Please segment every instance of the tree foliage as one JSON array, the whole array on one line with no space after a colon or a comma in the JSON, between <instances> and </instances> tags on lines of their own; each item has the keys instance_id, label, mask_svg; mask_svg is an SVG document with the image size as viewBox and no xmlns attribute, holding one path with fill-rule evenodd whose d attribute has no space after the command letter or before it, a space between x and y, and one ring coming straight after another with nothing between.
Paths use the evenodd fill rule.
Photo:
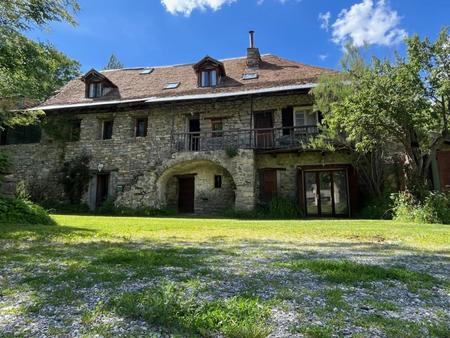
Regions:
<instances>
[{"instance_id":1,"label":"tree foliage","mask_svg":"<svg viewBox=\"0 0 450 338\"><path fill-rule=\"evenodd\" d=\"M344 135L345 142L351 145L358 154L370 154L388 151L401 154L405 170L407 188L415 195L422 196L425 191L432 158L445 139L449 137L448 126L450 98L450 41L447 28L444 28L434 43L428 39L422 40L417 36L407 39L407 56L403 58L397 55L394 61L382 60L373 57L371 64L366 65L354 50L350 50L343 64L343 72L333 77L323 78L320 85L313 91L319 108L323 113L328 135Z\"/></svg>"},{"instance_id":2,"label":"tree foliage","mask_svg":"<svg viewBox=\"0 0 450 338\"><path fill-rule=\"evenodd\" d=\"M40 27L46 26L48 22L55 21L64 21L73 25L77 24L74 16L79 10L80 8L77 0L2 0L0 3L0 26L16 30L24 30L29 29L34 25Z\"/></svg>"},{"instance_id":3,"label":"tree foliage","mask_svg":"<svg viewBox=\"0 0 450 338\"><path fill-rule=\"evenodd\" d=\"M110 57L110 58L107 65L103 68L106 70L111 69L121 69L124 67L120 60L119 60L115 54L112 54Z\"/></svg>"},{"instance_id":4,"label":"tree foliage","mask_svg":"<svg viewBox=\"0 0 450 338\"><path fill-rule=\"evenodd\" d=\"M53 94L55 90L59 88L79 73L79 63L69 58L51 45L47 43L36 42L23 35L20 31L36 26L43 27L50 21L66 21L75 25L73 14L80 9L76 0L5 0L0 3L0 129L5 126L23 125L34 123L38 117L42 116L44 112L34 111L23 111L27 106L24 101L30 105L43 101Z\"/></svg>"}]
</instances>

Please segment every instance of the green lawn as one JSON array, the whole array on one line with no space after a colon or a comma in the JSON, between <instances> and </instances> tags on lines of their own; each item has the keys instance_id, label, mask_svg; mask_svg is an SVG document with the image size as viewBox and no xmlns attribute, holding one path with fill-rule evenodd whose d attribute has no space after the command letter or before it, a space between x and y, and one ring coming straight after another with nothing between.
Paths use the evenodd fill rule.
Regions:
<instances>
[{"instance_id":1,"label":"green lawn","mask_svg":"<svg viewBox=\"0 0 450 338\"><path fill-rule=\"evenodd\" d=\"M93 336L149 336L153 334L181 336L274 337L384 336L391 337L450 337L450 225L413 225L387 221L348 220L250 221L223 219L175 218L132 218L54 215L58 226L24 226L0 224L0 336Z\"/></svg>"}]
</instances>

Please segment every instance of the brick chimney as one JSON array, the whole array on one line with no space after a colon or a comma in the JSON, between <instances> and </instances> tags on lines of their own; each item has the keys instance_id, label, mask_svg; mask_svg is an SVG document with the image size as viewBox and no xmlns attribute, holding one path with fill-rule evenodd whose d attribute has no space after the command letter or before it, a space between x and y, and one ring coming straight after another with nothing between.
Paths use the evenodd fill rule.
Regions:
<instances>
[{"instance_id":1,"label":"brick chimney","mask_svg":"<svg viewBox=\"0 0 450 338\"><path fill-rule=\"evenodd\" d=\"M250 45L248 49L247 47L247 67L250 68L259 68L260 62L261 62L261 58L260 53L258 48L255 48L254 41L254 31L250 31L249 34L249 39Z\"/></svg>"}]
</instances>

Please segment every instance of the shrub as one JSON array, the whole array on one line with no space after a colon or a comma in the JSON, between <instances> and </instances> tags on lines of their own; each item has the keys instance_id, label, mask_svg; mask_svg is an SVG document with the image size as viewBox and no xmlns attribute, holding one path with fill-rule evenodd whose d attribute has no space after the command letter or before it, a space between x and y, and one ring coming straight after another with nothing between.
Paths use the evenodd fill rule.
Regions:
<instances>
[{"instance_id":1,"label":"shrub","mask_svg":"<svg viewBox=\"0 0 450 338\"><path fill-rule=\"evenodd\" d=\"M231 210L224 213L224 217L228 217L244 219L294 219L303 217L303 213L298 204L294 199L291 199L279 197L275 197L267 204L262 204L257 206L254 210L244 211Z\"/></svg>"},{"instance_id":2,"label":"shrub","mask_svg":"<svg viewBox=\"0 0 450 338\"><path fill-rule=\"evenodd\" d=\"M233 158L237 156L239 152L237 148L234 146L229 145L225 147L225 152L229 158Z\"/></svg>"},{"instance_id":3,"label":"shrub","mask_svg":"<svg viewBox=\"0 0 450 338\"><path fill-rule=\"evenodd\" d=\"M367 203L366 202L358 213L357 217L364 219L392 219L393 215L392 216L393 210L393 201L390 196L387 194L381 197L370 199Z\"/></svg>"},{"instance_id":4,"label":"shrub","mask_svg":"<svg viewBox=\"0 0 450 338\"><path fill-rule=\"evenodd\" d=\"M291 199L280 197L275 197L266 205L261 206L262 212L264 214L269 218L288 219L294 218L298 218L303 216L303 212L299 207L297 202L293 199Z\"/></svg>"},{"instance_id":5,"label":"shrub","mask_svg":"<svg viewBox=\"0 0 450 338\"><path fill-rule=\"evenodd\" d=\"M87 191L90 178L89 165L90 161L90 157L85 154L75 158L70 161L64 163L62 170L62 177L60 182L63 186L65 193L72 205L73 204L79 204L84 193Z\"/></svg>"},{"instance_id":6,"label":"shrub","mask_svg":"<svg viewBox=\"0 0 450 338\"><path fill-rule=\"evenodd\" d=\"M6 172L10 165L8 158L8 157L5 153L1 152L0 153L0 188L3 180L3 176Z\"/></svg>"},{"instance_id":7,"label":"shrub","mask_svg":"<svg viewBox=\"0 0 450 338\"><path fill-rule=\"evenodd\" d=\"M392 198L394 202L394 219L400 221L423 223L437 223L450 224L450 195L438 192L429 192L426 196L423 201L419 201L412 196L412 195L405 192L402 192L397 194L393 194Z\"/></svg>"},{"instance_id":8,"label":"shrub","mask_svg":"<svg viewBox=\"0 0 450 338\"><path fill-rule=\"evenodd\" d=\"M29 201L13 198L6 198L0 197L0 223L30 224L36 224L51 225L55 224L48 214L45 209L40 206Z\"/></svg>"},{"instance_id":9,"label":"shrub","mask_svg":"<svg viewBox=\"0 0 450 338\"><path fill-rule=\"evenodd\" d=\"M88 205L84 203L80 203L76 204L67 203L51 200L47 200L42 203L39 204L52 213L69 214L86 214L90 213L90 210Z\"/></svg>"},{"instance_id":10,"label":"shrub","mask_svg":"<svg viewBox=\"0 0 450 338\"><path fill-rule=\"evenodd\" d=\"M167 216L175 215L177 211L169 209L156 209L143 207L139 208L134 208L119 206L115 206L114 199L107 199L95 212L96 214L105 215L128 216L150 217Z\"/></svg>"}]
</instances>

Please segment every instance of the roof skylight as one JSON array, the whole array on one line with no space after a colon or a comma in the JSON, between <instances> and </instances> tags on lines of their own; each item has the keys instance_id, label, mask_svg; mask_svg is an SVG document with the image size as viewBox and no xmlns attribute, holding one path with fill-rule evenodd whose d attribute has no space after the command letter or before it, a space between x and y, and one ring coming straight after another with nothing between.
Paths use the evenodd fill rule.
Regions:
<instances>
[{"instance_id":1,"label":"roof skylight","mask_svg":"<svg viewBox=\"0 0 450 338\"><path fill-rule=\"evenodd\" d=\"M164 88L165 89L174 89L179 87L180 83L181 82L170 82L172 83L167 83Z\"/></svg>"},{"instance_id":2,"label":"roof skylight","mask_svg":"<svg viewBox=\"0 0 450 338\"><path fill-rule=\"evenodd\" d=\"M151 74L154 70L154 68L146 68L144 69L139 73L143 75L146 74Z\"/></svg>"},{"instance_id":3,"label":"roof skylight","mask_svg":"<svg viewBox=\"0 0 450 338\"><path fill-rule=\"evenodd\" d=\"M258 74L256 73L245 73L247 74L243 74L242 79L245 80L249 80L256 79L258 78Z\"/></svg>"}]
</instances>

